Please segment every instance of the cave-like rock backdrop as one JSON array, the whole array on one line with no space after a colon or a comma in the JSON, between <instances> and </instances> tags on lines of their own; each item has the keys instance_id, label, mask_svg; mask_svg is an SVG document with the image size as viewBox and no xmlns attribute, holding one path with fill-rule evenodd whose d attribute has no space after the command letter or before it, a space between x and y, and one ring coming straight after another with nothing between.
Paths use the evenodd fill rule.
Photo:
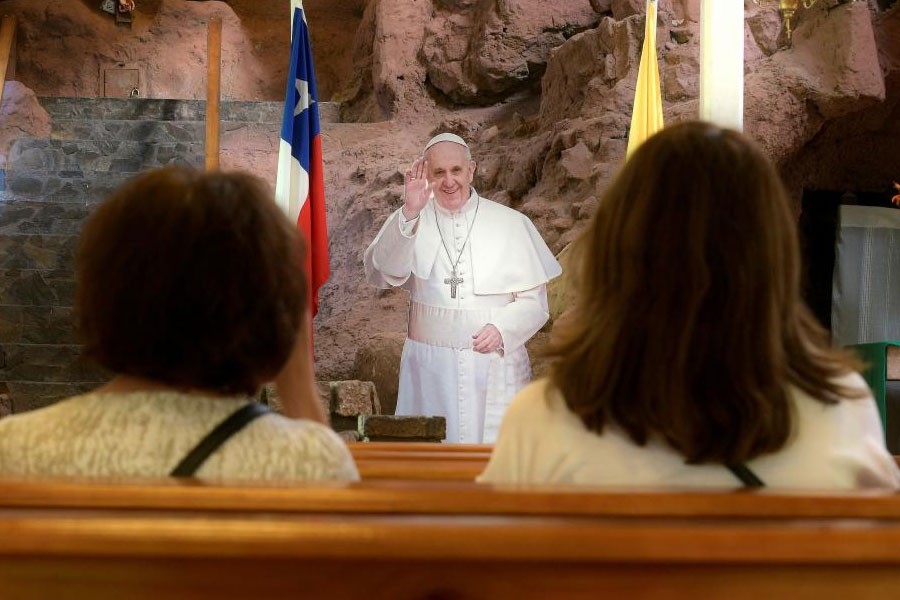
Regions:
<instances>
[{"instance_id":1,"label":"cave-like rock backdrop","mask_svg":"<svg viewBox=\"0 0 900 600\"><path fill-rule=\"evenodd\" d=\"M375 291L363 281L361 254L386 216L401 203L402 172L428 137L438 130L451 130L471 140L478 165L475 184L481 194L529 214L553 250L560 251L582 228L623 159L643 31L642 0L306 0L321 101L340 102L340 122L323 123L332 278L323 290L316 325L316 360L320 379L374 378L383 397L397 392L391 369L405 328L406 295L398 291ZM797 14L792 48L787 46L775 6L745 1L745 128L779 165L797 206L804 189L875 191L886 189L900 174L900 2L823 0ZM233 100L282 101L288 60L289 21L287 0L234 0L230 1L138 0L133 27L121 28L97 8L99 0L0 0L0 13L18 15L17 81L7 84L0 130L0 160L4 159L11 139L21 135L47 135L48 121L35 96L99 96L102 69L121 64L141 69L141 96L159 98L205 98L206 21L214 14L224 18L223 97ZM697 117L699 77L699 0L660 0L657 46L667 122ZM277 131L262 126L223 132L223 165L253 171L274 182Z\"/></svg>"}]
</instances>

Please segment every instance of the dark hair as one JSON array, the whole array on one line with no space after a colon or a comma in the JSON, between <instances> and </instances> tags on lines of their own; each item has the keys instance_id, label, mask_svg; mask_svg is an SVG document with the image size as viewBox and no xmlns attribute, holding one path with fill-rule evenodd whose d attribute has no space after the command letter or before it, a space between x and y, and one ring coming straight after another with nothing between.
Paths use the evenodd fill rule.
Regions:
<instances>
[{"instance_id":1,"label":"dark hair","mask_svg":"<svg viewBox=\"0 0 900 600\"><path fill-rule=\"evenodd\" d=\"M788 385L794 385L826 404L857 394L836 384L833 379L856 366L848 355L830 348L827 336L800 299L800 256L794 220L778 173L754 143L740 133L693 121L668 127L644 143L629 160L604 195L595 216L573 248L576 295L574 306L555 331L547 354L557 358L551 373L552 382L563 394L567 405L590 429L600 433L611 418L640 446L656 434L692 462L740 462L783 447L792 431Z\"/></svg>"},{"instance_id":2,"label":"dark hair","mask_svg":"<svg viewBox=\"0 0 900 600\"><path fill-rule=\"evenodd\" d=\"M75 308L85 355L110 371L154 379L176 387L203 389L226 393L255 393L260 385L277 374L292 350L306 309L306 283L302 271L303 246L295 230L274 202L265 182L247 173L203 172L184 167L168 167L141 174L122 185L88 219L81 234L77 259Z\"/></svg>"}]
</instances>

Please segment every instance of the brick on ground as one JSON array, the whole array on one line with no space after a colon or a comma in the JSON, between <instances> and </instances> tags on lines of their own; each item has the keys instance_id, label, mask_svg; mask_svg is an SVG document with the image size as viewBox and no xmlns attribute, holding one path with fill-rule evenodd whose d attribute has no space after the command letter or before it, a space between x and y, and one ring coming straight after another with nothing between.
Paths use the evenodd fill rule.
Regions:
<instances>
[{"instance_id":1,"label":"brick on ground","mask_svg":"<svg viewBox=\"0 0 900 600\"><path fill-rule=\"evenodd\" d=\"M359 415L358 420L358 430L361 438L371 441L413 441L440 442L446 438L446 417L379 415Z\"/></svg>"}]
</instances>

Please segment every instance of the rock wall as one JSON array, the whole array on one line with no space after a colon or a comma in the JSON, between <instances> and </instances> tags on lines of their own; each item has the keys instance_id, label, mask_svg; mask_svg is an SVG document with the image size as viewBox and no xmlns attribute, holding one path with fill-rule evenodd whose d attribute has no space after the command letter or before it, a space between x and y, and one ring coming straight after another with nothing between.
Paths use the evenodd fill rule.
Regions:
<instances>
[{"instance_id":1,"label":"rock wall","mask_svg":"<svg viewBox=\"0 0 900 600\"><path fill-rule=\"evenodd\" d=\"M140 71L140 94L148 98L205 99L207 23L215 15L223 20L222 96L232 100L283 100L289 53L284 50L290 39L289 4L278 0L238 0L201 2L181 0L138 0L131 28L117 26L112 16L99 10L100 0L0 0L0 13L18 16L17 41L18 79L39 96L103 96L103 70L134 67ZM307 1L305 5L316 55L321 100L330 99L346 82L341 78L353 70L350 39L360 21L366 0Z\"/></svg>"},{"instance_id":2,"label":"rock wall","mask_svg":"<svg viewBox=\"0 0 900 600\"><path fill-rule=\"evenodd\" d=\"M493 10L502 4L476 1L433 2L424 37L411 32L405 40L421 47L416 53L403 49L404 59L380 71L375 56L392 54L390 48L402 44L400 36L360 36L373 61L371 88L359 87L345 109L345 118L389 121L375 153L355 147L334 158L336 164L352 164L364 155L367 160L346 176L336 218L331 221L336 274L325 290L326 305L318 329L337 342L335 349L317 349L320 369L338 368L334 376L362 376L357 371L341 372L348 363L324 357L343 354L347 348L386 349L396 341L379 339L383 333L403 331L406 299L400 291L374 291L361 281L360 255L387 214L400 204L401 169L416 153L416 145L438 129L449 129L473 139L478 167L475 184L482 194L522 210L534 220L553 250L559 251L580 232L624 156L643 27L642 2L567 2L570 15L589 5L595 15L590 19L573 19L548 52L505 71L506 88L480 76L475 68L486 60L470 50L485 38L481 32L528 30L522 23L543 16ZM891 173L900 173L896 152L886 151L900 140L891 118L896 112L894 63L898 60L894 31L898 8L882 13L874 4L825 2L797 14L793 47L787 47L777 12L746 2L746 129L777 162L785 166L785 178L798 204L803 185L858 186L868 178L888 185ZM657 40L666 117L669 122L697 117L699 61L699 1L661 1ZM801 160L807 151L822 153L830 148L835 160L844 153L831 142L845 130L854 130L855 155L866 161L814 170L816 159ZM368 17L377 31L377 5L370 4ZM521 64L540 74L538 82L525 76ZM483 25L472 24L477 14L488 15ZM365 331L365 336L352 336L352 330Z\"/></svg>"},{"instance_id":3,"label":"rock wall","mask_svg":"<svg viewBox=\"0 0 900 600\"><path fill-rule=\"evenodd\" d=\"M872 20L879 60L877 64L883 77L885 91L883 101L872 103L869 108L848 112L844 115L824 122L819 131L809 142L793 151L782 164L782 174L797 199L804 188L878 192L890 190L892 181L900 181L900 86L900 5L895 5L890 12L876 14ZM871 76L872 68L865 70Z\"/></svg>"},{"instance_id":4,"label":"rock wall","mask_svg":"<svg viewBox=\"0 0 900 600\"><path fill-rule=\"evenodd\" d=\"M136 68L140 71L139 93L145 97L205 99L206 59L206 23L212 15L223 19L223 68L222 90L225 97L248 99L270 99L283 84L277 85L271 76L260 76L268 70L254 50L253 41L246 33L233 11L221 2L191 3L168 0L140 3L131 29L116 26L112 16L101 12L96 2L6 0L0 4L0 10L18 15L17 56L19 79L39 95L86 96L104 95L104 73L107 69Z\"/></svg>"},{"instance_id":5,"label":"rock wall","mask_svg":"<svg viewBox=\"0 0 900 600\"><path fill-rule=\"evenodd\" d=\"M0 165L5 165L10 147L15 140L24 137L46 137L50 135L50 118L47 111L43 109L33 91L19 81L11 80L4 83L3 103L1 115L3 119L0 129Z\"/></svg>"},{"instance_id":6,"label":"rock wall","mask_svg":"<svg viewBox=\"0 0 900 600\"><path fill-rule=\"evenodd\" d=\"M361 254L387 215L401 203L402 171L432 132L447 129L470 138L478 165L475 184L480 193L529 214L554 250L559 251L579 233L624 157L643 28L642 0L307 0L321 96L342 101L342 122L323 126L332 277L320 294L321 306L316 322L316 363L322 379L370 379L376 357L394 356L405 325L406 296L401 291L375 291L363 281ZM896 3L885 11L879 3L821 0L814 8L797 12L793 47L786 47L777 11L745 1L745 128L780 165L796 202L804 187L880 189L899 177L900 9ZM38 95L96 95L100 64L140 63L149 77L146 93L161 97L202 98L206 18L217 13L225 19L225 95L234 99L280 99L286 65L287 25L275 0L215 2L140 0L134 30L118 29L87 0L0 0L0 13L21 13L19 78ZM693 118L697 113L699 58L699 0L660 0L657 46L667 122ZM255 131L233 134L226 166L249 168L272 180L276 132ZM382 401L391 402L390 394L379 388Z\"/></svg>"}]
</instances>

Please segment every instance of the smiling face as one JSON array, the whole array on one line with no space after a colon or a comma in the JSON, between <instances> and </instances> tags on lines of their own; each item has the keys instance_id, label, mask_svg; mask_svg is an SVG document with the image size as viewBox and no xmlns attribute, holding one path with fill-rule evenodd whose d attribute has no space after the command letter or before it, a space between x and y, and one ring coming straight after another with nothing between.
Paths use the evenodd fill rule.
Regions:
<instances>
[{"instance_id":1,"label":"smiling face","mask_svg":"<svg viewBox=\"0 0 900 600\"><path fill-rule=\"evenodd\" d=\"M435 199L442 208L452 211L460 209L466 202L470 195L470 188L475 169L476 163L467 156L467 149L462 145L452 142L440 142L427 149L425 156L428 166L427 176L433 187Z\"/></svg>"}]
</instances>

